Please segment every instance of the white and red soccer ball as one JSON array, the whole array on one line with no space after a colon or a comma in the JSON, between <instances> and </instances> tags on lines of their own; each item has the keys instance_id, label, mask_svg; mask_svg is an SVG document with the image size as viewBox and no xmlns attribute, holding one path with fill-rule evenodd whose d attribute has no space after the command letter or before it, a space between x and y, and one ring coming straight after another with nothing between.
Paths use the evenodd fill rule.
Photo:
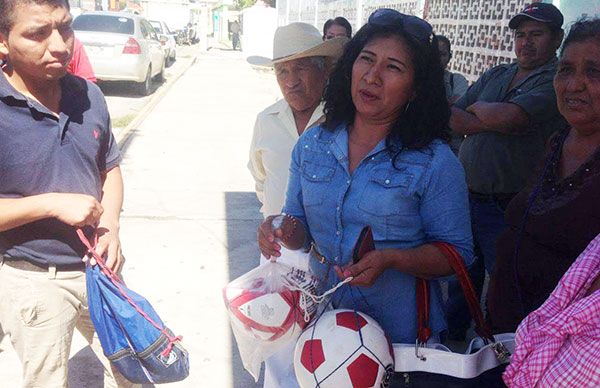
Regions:
<instances>
[{"instance_id":1,"label":"white and red soccer ball","mask_svg":"<svg viewBox=\"0 0 600 388\"><path fill-rule=\"evenodd\" d=\"M262 341L276 341L287 342L303 330L309 324L306 320L304 307L308 310L307 306L301 306L301 292L286 288L273 292L269 292L262 287L263 279L258 279L247 289L228 286L223 290L225 302L228 308L232 324L236 325L245 336ZM309 299L305 299L311 308L314 303Z\"/></svg>"},{"instance_id":2,"label":"white and red soccer ball","mask_svg":"<svg viewBox=\"0 0 600 388\"><path fill-rule=\"evenodd\" d=\"M375 320L363 313L352 310L344 310L340 309L326 312L307 328L298 339L294 356L294 368L298 382L302 388L316 387L325 388L335 388L346 387L361 388L386 386L394 366L393 351L390 343L383 330Z\"/></svg>"}]
</instances>

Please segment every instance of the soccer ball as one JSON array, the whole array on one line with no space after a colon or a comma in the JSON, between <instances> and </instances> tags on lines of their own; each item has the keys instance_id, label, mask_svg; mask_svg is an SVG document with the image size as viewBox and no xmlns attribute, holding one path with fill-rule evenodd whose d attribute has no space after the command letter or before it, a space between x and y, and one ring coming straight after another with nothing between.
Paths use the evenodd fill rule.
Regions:
<instances>
[{"instance_id":1,"label":"soccer ball","mask_svg":"<svg viewBox=\"0 0 600 388\"><path fill-rule=\"evenodd\" d=\"M253 286L248 289L227 286L224 290L224 299L230 313L230 317L233 324L247 337L262 341L274 341L279 340L283 342L290 340L307 326L308 322L305 318L305 310L314 309L309 298L304 298L301 304L301 292L287 288L274 292L269 292L262 287L262 280L258 279Z\"/></svg>"},{"instance_id":2,"label":"soccer ball","mask_svg":"<svg viewBox=\"0 0 600 388\"><path fill-rule=\"evenodd\" d=\"M393 351L390 343L382 329L372 318L361 312L340 309L326 312L303 332L297 341L294 357L294 368L298 382L302 388L314 387L327 388L352 387L356 388L388 386L390 376L394 369Z\"/></svg>"}]
</instances>

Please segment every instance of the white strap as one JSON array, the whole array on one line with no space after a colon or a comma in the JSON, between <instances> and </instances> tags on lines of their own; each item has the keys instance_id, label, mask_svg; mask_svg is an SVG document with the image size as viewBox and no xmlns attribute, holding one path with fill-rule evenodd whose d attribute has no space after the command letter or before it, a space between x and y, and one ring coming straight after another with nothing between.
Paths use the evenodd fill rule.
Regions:
<instances>
[{"instance_id":1,"label":"white strap","mask_svg":"<svg viewBox=\"0 0 600 388\"><path fill-rule=\"evenodd\" d=\"M323 302L327 296L335 292L339 288L353 280L353 277L348 277L331 288L320 295L316 295L303 288L296 285L289 286L289 289L293 291L299 291L301 292L299 304L300 308L304 311L304 318L305 322L309 322L311 317L307 310L309 306L308 301L309 297L313 303L319 304Z\"/></svg>"},{"instance_id":2,"label":"white strap","mask_svg":"<svg viewBox=\"0 0 600 388\"><path fill-rule=\"evenodd\" d=\"M393 344L395 364L395 372L414 372L419 371L446 375L464 379L470 379L478 376L485 371L495 368L501 364L492 348L493 344L485 345L473 353L462 354L452 352L441 346L433 345L429 345L419 348L419 352L420 358L415 355L415 344ZM515 347L514 337L514 333L506 333L494 336L497 342L501 343L512 353ZM477 347L478 337L472 341L468 348L471 351Z\"/></svg>"}]
</instances>

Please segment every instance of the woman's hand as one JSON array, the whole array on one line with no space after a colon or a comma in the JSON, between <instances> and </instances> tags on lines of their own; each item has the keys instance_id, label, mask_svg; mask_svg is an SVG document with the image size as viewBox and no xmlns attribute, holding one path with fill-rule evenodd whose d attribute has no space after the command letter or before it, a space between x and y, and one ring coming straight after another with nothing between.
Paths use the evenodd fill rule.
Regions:
<instances>
[{"instance_id":1,"label":"woman's hand","mask_svg":"<svg viewBox=\"0 0 600 388\"><path fill-rule=\"evenodd\" d=\"M292 216L288 215L278 215L276 216L270 216L260 225L258 233L258 240L261 251L267 259L280 256L281 245L291 250L298 250L303 246L306 238L306 233L302 224Z\"/></svg>"},{"instance_id":2,"label":"woman's hand","mask_svg":"<svg viewBox=\"0 0 600 388\"><path fill-rule=\"evenodd\" d=\"M390 260L382 249L368 252L358 263L341 268L337 266L334 267L339 278L343 280L349 277L353 277L353 280L349 282L350 285L359 286L372 286L376 280L384 271L390 267Z\"/></svg>"},{"instance_id":3,"label":"woman's hand","mask_svg":"<svg viewBox=\"0 0 600 388\"><path fill-rule=\"evenodd\" d=\"M586 296L588 296L600 289L600 275L599 275L592 284L586 293L585 297Z\"/></svg>"},{"instance_id":4,"label":"woman's hand","mask_svg":"<svg viewBox=\"0 0 600 388\"><path fill-rule=\"evenodd\" d=\"M258 239L259 247L263 255L268 259L279 257L281 255L280 251L281 247L276 241L276 239L280 239L283 234L281 228L273 229L272 225L272 221L277 216L268 216L265 220L260 226L258 230Z\"/></svg>"}]
</instances>

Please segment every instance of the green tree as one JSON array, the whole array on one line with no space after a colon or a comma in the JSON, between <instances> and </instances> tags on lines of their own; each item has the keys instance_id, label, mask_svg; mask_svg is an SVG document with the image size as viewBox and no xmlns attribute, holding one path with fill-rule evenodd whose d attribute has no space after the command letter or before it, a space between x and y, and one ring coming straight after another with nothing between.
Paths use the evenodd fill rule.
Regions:
<instances>
[{"instance_id":1,"label":"green tree","mask_svg":"<svg viewBox=\"0 0 600 388\"><path fill-rule=\"evenodd\" d=\"M240 10L249 7L253 6L257 1L258 0L235 0L236 8ZM276 3L276 0L262 0L271 7L275 7Z\"/></svg>"}]
</instances>

